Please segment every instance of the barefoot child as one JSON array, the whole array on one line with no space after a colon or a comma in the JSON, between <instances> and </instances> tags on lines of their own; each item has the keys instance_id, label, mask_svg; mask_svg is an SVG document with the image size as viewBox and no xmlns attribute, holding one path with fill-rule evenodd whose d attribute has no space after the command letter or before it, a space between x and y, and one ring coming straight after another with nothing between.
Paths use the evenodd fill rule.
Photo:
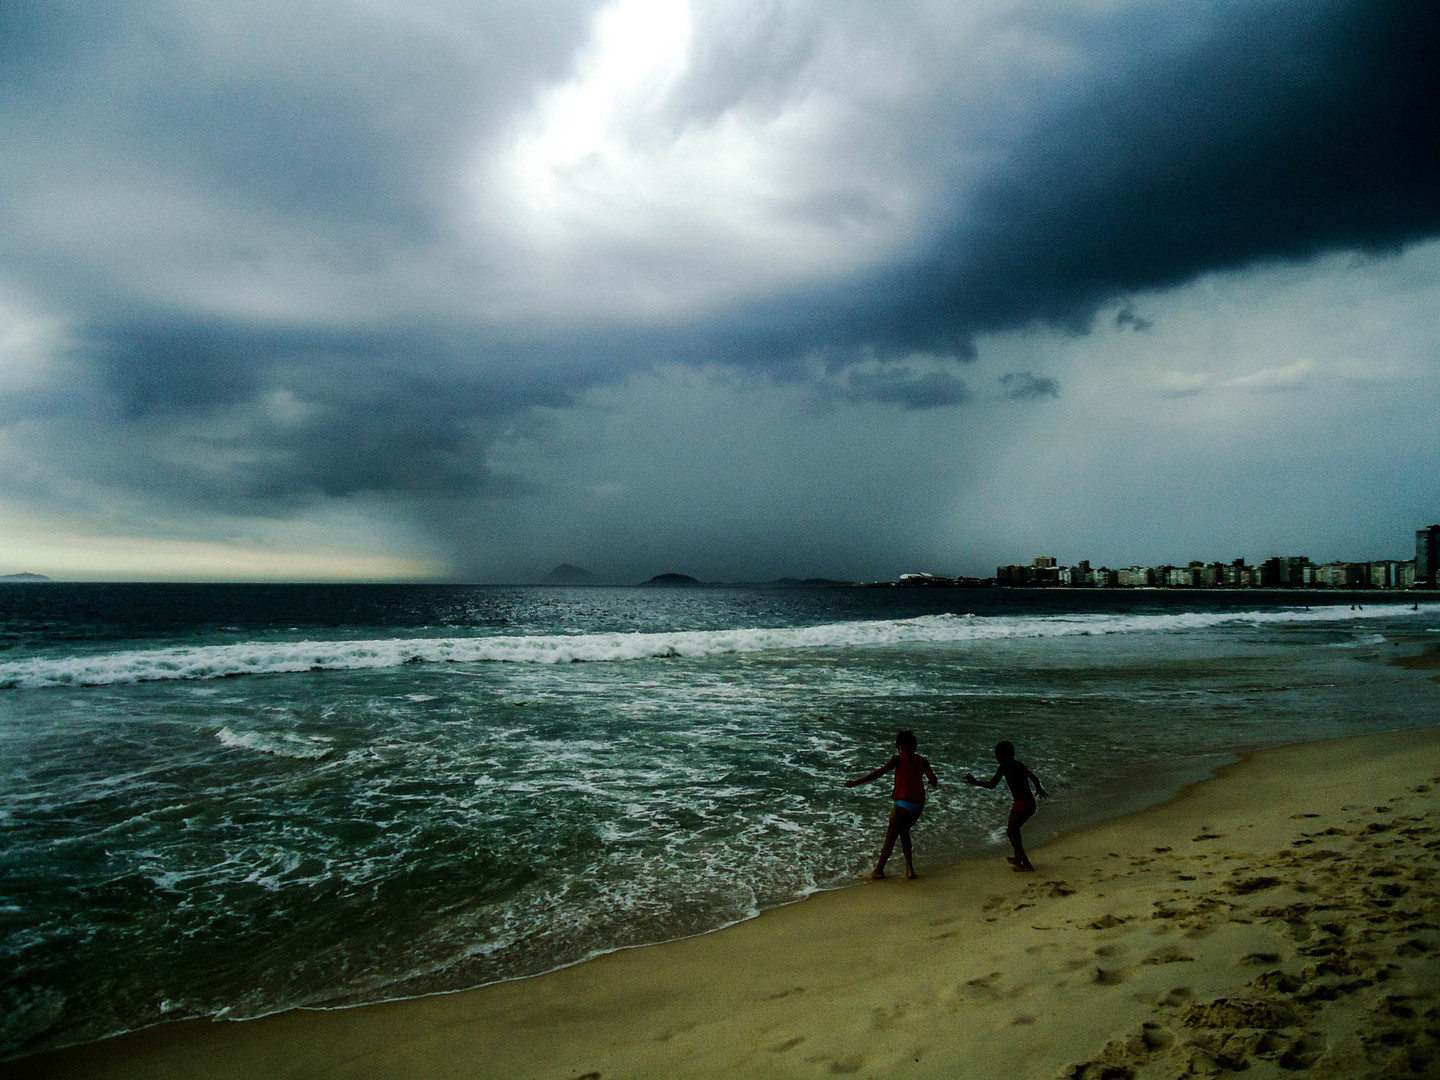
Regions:
<instances>
[{"instance_id":1,"label":"barefoot child","mask_svg":"<svg viewBox=\"0 0 1440 1080\"><path fill-rule=\"evenodd\" d=\"M1015 871L1034 871L1023 847L1020 828L1036 811L1036 795L1042 798L1049 797L1038 778L1024 763L1015 759L1015 747L1008 741L1001 741L995 748L995 756L999 765L996 774L989 781L982 781L968 773L964 778L964 783L994 789L1002 777L1007 782L1013 801L1006 832L1015 853L1006 859ZM1031 781L1034 787L1034 795L1031 791Z\"/></svg>"},{"instance_id":2,"label":"barefoot child","mask_svg":"<svg viewBox=\"0 0 1440 1080\"><path fill-rule=\"evenodd\" d=\"M860 778L846 781L845 786L849 788L875 780L893 769L896 773L892 797L894 801L883 846L871 877L878 880L885 877L884 868L898 836L901 842L906 868L906 879L913 879L918 876L913 868L910 830L923 812L926 795L924 780L933 788L939 783L927 760L916 753L917 741L912 731L899 731L896 737L897 754L891 757L885 765Z\"/></svg>"}]
</instances>

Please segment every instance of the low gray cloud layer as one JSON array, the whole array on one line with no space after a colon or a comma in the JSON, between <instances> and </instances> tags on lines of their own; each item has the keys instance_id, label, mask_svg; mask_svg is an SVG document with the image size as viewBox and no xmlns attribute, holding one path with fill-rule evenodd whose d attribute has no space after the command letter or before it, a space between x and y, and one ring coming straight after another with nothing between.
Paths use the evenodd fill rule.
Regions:
<instances>
[{"instance_id":1,"label":"low gray cloud layer","mask_svg":"<svg viewBox=\"0 0 1440 1080\"><path fill-rule=\"evenodd\" d=\"M677 3L414 4L388 8L324 3L234 4L136 2L0 10L0 216L0 310L17 345L0 355L0 429L8 472L0 498L101 531L222 536L241 519L287 521L356 501L414 523L453 574L520 574L511 554L471 555L476 530L507 515L568 529L557 474L504 459L503 446L537 446L603 390L672 366L763 381L800 408L964 416L1064 402L1085 371L1047 372L1023 360L1002 371L972 374L983 338L1043 326L1083 336L1103 310L1116 330L1149 331L1155 318L1133 298L1262 263L1305 263L1331 252L1390 254L1440 233L1440 10L1425 4L1227 1L1204 5L980 3L953 6L737 2L690 10ZM772 552L799 539L780 528L756 543Z\"/></svg>"}]
</instances>

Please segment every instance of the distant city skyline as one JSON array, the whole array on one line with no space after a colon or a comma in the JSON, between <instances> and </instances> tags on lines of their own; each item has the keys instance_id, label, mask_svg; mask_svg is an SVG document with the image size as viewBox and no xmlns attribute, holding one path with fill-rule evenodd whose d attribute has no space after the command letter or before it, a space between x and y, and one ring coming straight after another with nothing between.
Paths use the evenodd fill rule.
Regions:
<instances>
[{"instance_id":1,"label":"distant city skyline","mask_svg":"<svg viewBox=\"0 0 1440 1080\"><path fill-rule=\"evenodd\" d=\"M1415 531L1415 556L1409 559L1378 559L1316 563L1307 556L1273 556L1253 566L1240 557L1229 562L1192 560L1180 566L1166 563L1120 567L1091 567L1089 560L1062 567L1054 556L1033 557L1030 563L998 566L995 580L999 585L1200 588L1323 588L1382 589L1434 588L1436 569L1440 564L1440 525L1431 525Z\"/></svg>"}]
</instances>

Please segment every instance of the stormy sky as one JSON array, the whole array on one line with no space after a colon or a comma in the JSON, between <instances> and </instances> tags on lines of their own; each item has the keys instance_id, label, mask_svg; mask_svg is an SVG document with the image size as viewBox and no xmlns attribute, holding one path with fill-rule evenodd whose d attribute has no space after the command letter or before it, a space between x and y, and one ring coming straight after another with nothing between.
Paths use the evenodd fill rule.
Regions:
<instances>
[{"instance_id":1,"label":"stormy sky","mask_svg":"<svg viewBox=\"0 0 1440 1080\"><path fill-rule=\"evenodd\" d=\"M620 582L671 570L724 581L799 575L887 579L909 571L979 574L1041 554L1114 566L1304 553L1317 560L1409 557L1415 530L1440 518L1440 7L1420 0L1213 0L709 1L64 0L0 6L0 568L68 578L536 580L563 561Z\"/></svg>"}]
</instances>

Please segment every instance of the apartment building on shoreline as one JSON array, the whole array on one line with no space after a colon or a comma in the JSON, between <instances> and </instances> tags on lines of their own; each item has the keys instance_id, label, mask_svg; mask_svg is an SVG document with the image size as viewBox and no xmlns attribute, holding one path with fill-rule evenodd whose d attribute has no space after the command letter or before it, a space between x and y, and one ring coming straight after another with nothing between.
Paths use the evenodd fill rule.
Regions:
<instances>
[{"instance_id":1,"label":"apartment building on shoreline","mask_svg":"<svg viewBox=\"0 0 1440 1080\"><path fill-rule=\"evenodd\" d=\"M1036 557L1030 563L997 567L995 584L1002 587L1176 588L1387 589L1435 588L1440 562L1440 524L1417 530L1415 559L1406 560L1383 559L1365 562L1332 562L1317 564L1305 556L1275 556L1253 566L1238 558L1230 563L1193 561L1184 566L1171 565L1092 568L1087 559L1073 566L1061 566L1053 556Z\"/></svg>"}]
</instances>

